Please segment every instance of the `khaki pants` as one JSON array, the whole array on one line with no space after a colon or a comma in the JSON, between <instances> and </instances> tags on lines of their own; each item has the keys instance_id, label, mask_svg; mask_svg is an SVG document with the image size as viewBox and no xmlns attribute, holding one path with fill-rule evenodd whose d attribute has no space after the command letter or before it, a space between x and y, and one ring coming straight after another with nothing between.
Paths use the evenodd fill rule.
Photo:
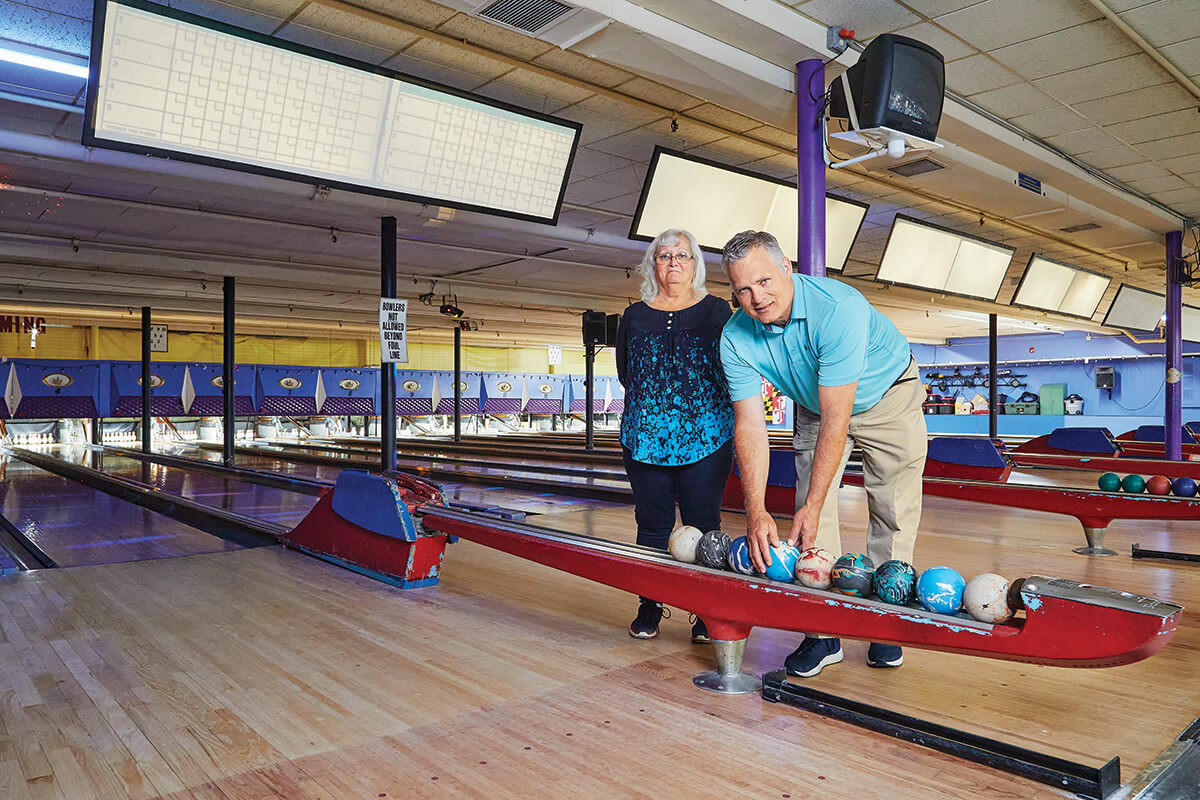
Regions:
<instances>
[{"instance_id":1,"label":"khaki pants","mask_svg":"<svg viewBox=\"0 0 1200 800\"><path fill-rule=\"evenodd\" d=\"M847 441L836 476L831 485L820 515L816 545L830 552L835 558L842 554L837 495L839 484L853 445L861 448L868 507L867 554L876 566L894 558L911 563L922 509L923 473L927 450L927 436L922 407L925 393L914 361L900 378L910 379L892 386L874 407L850 417ZM797 479L796 505L799 509L806 502L820 418L796 404L794 444Z\"/></svg>"}]
</instances>

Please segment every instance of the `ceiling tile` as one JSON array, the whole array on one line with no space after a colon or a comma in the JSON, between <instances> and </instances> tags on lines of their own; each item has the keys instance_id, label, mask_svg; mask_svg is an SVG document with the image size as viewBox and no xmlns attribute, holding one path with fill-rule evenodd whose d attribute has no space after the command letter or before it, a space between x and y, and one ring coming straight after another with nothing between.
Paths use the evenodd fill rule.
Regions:
<instances>
[{"instance_id":1,"label":"ceiling tile","mask_svg":"<svg viewBox=\"0 0 1200 800\"><path fill-rule=\"evenodd\" d=\"M691 95L643 78L638 77L614 87L616 91L660 106L678 111L683 111L700 105L703 101Z\"/></svg>"},{"instance_id":2,"label":"ceiling tile","mask_svg":"<svg viewBox=\"0 0 1200 800\"><path fill-rule=\"evenodd\" d=\"M578 87L570 83L518 68L498 77L495 82L506 84L533 94L547 97L546 105L559 107L576 103L594 93L587 89Z\"/></svg>"},{"instance_id":3,"label":"ceiling tile","mask_svg":"<svg viewBox=\"0 0 1200 800\"><path fill-rule=\"evenodd\" d=\"M1151 196L1163 203L1171 204L1180 203L1187 203L1200 201L1200 187L1190 185L1186 185L1177 189L1159 192L1150 192Z\"/></svg>"},{"instance_id":4,"label":"ceiling tile","mask_svg":"<svg viewBox=\"0 0 1200 800\"><path fill-rule=\"evenodd\" d=\"M769 125L765 125L746 132L746 135L783 149L794 151L797 146L797 133L780 129Z\"/></svg>"},{"instance_id":5,"label":"ceiling tile","mask_svg":"<svg viewBox=\"0 0 1200 800\"><path fill-rule=\"evenodd\" d=\"M978 93L969 96L970 100L991 112L1006 119L1049 109L1059 105L1057 101L1028 83L1019 83L1011 86Z\"/></svg>"},{"instance_id":6,"label":"ceiling tile","mask_svg":"<svg viewBox=\"0 0 1200 800\"><path fill-rule=\"evenodd\" d=\"M856 40L865 41L881 33L889 32L920 22L920 18L892 0L809 0L793 5L801 13L826 25L838 25L855 30Z\"/></svg>"},{"instance_id":7,"label":"ceiling tile","mask_svg":"<svg viewBox=\"0 0 1200 800\"><path fill-rule=\"evenodd\" d=\"M666 136L644 128L634 129L590 143L591 148L614 155L626 158L639 163L647 163L657 145L679 150L680 143Z\"/></svg>"},{"instance_id":8,"label":"ceiling tile","mask_svg":"<svg viewBox=\"0 0 1200 800\"><path fill-rule=\"evenodd\" d=\"M601 114L629 123L630 127L640 126L657 119L662 119L666 117L668 112L636 105L616 98L603 95L594 95L577 103L575 107L584 109L590 112Z\"/></svg>"},{"instance_id":9,"label":"ceiling tile","mask_svg":"<svg viewBox=\"0 0 1200 800\"><path fill-rule=\"evenodd\" d=\"M1138 52L1139 48L1106 19L1100 19L991 51L991 56L1029 80L1069 71Z\"/></svg>"},{"instance_id":10,"label":"ceiling tile","mask_svg":"<svg viewBox=\"0 0 1200 800\"><path fill-rule=\"evenodd\" d=\"M478 84L493 79L512 70L511 66L486 56L475 53L463 48L453 46L429 39L421 39L404 51L403 55L412 57L460 72L479 76Z\"/></svg>"},{"instance_id":11,"label":"ceiling tile","mask_svg":"<svg viewBox=\"0 0 1200 800\"><path fill-rule=\"evenodd\" d=\"M574 105L560 110L555 115L581 123L583 127L580 138L580 143L586 145L632 129L635 124L617 119L610 116L593 112L578 105Z\"/></svg>"},{"instance_id":12,"label":"ceiling tile","mask_svg":"<svg viewBox=\"0 0 1200 800\"><path fill-rule=\"evenodd\" d=\"M1160 53L1185 74L1189 76L1200 75L1200 40L1193 38L1160 48Z\"/></svg>"},{"instance_id":13,"label":"ceiling tile","mask_svg":"<svg viewBox=\"0 0 1200 800\"><path fill-rule=\"evenodd\" d=\"M915 25L897 30L896 33L915 39L929 45L941 53L945 61L951 61L971 55L977 54L977 50L938 26L929 22L922 22Z\"/></svg>"},{"instance_id":14,"label":"ceiling tile","mask_svg":"<svg viewBox=\"0 0 1200 800\"><path fill-rule=\"evenodd\" d=\"M983 55L976 55L945 64L947 88L959 94L970 95L1018 83L1022 80L1014 73Z\"/></svg>"},{"instance_id":15,"label":"ceiling tile","mask_svg":"<svg viewBox=\"0 0 1200 800\"><path fill-rule=\"evenodd\" d=\"M1147 109L1153 109L1158 114L1194 106L1196 102L1190 93L1176 83L1172 82L1149 87L1130 92L1126 92L1072 105L1075 110L1091 119L1096 124L1101 126L1143 118Z\"/></svg>"},{"instance_id":16,"label":"ceiling tile","mask_svg":"<svg viewBox=\"0 0 1200 800\"><path fill-rule=\"evenodd\" d=\"M384 61L382 66L410 76L465 90L473 90L487 80L474 73L464 72L444 65L408 55L407 51Z\"/></svg>"},{"instance_id":17,"label":"ceiling tile","mask_svg":"<svg viewBox=\"0 0 1200 800\"><path fill-rule=\"evenodd\" d=\"M687 110L687 115L692 118L707 122L724 129L736 132L743 132L760 127L761 123L754 119L714 104L707 103Z\"/></svg>"},{"instance_id":18,"label":"ceiling tile","mask_svg":"<svg viewBox=\"0 0 1200 800\"><path fill-rule=\"evenodd\" d=\"M1081 153L1097 150L1119 144L1118 140L1099 128L1090 128L1088 129L1047 137L1045 141L1058 149L1070 154Z\"/></svg>"},{"instance_id":19,"label":"ceiling tile","mask_svg":"<svg viewBox=\"0 0 1200 800\"><path fill-rule=\"evenodd\" d=\"M1195 108L1181 110L1108 126L1104 129L1113 135L1131 145L1150 140L1161 139L1184 134L1200 132L1200 117Z\"/></svg>"},{"instance_id":20,"label":"ceiling tile","mask_svg":"<svg viewBox=\"0 0 1200 800\"><path fill-rule=\"evenodd\" d=\"M420 38L415 34L400 30L339 9L314 3L306 6L291 22L319 30L326 31L393 53L410 45Z\"/></svg>"},{"instance_id":21,"label":"ceiling tile","mask_svg":"<svg viewBox=\"0 0 1200 800\"><path fill-rule=\"evenodd\" d=\"M1127 182L1130 187L1145 194L1156 194L1160 192L1175 190L1187 187L1187 183L1176 175L1159 176Z\"/></svg>"},{"instance_id":22,"label":"ceiling tile","mask_svg":"<svg viewBox=\"0 0 1200 800\"><path fill-rule=\"evenodd\" d=\"M1195 0L1160 0L1120 14L1121 19L1155 47L1162 47L1195 37L1200 36L1200 18L1197 14L1197 6Z\"/></svg>"},{"instance_id":23,"label":"ceiling tile","mask_svg":"<svg viewBox=\"0 0 1200 800\"><path fill-rule=\"evenodd\" d=\"M1125 182L1145 179L1166 177L1171 173L1155 162L1145 161L1138 163L1111 168L1106 170L1107 174L1119 181Z\"/></svg>"},{"instance_id":24,"label":"ceiling tile","mask_svg":"<svg viewBox=\"0 0 1200 800\"><path fill-rule=\"evenodd\" d=\"M1060 106L1048 110L1013 118L1008 121L1030 134L1039 138L1043 138L1095 126L1086 118L1075 111L1064 106Z\"/></svg>"},{"instance_id":25,"label":"ceiling tile","mask_svg":"<svg viewBox=\"0 0 1200 800\"><path fill-rule=\"evenodd\" d=\"M554 46L545 42L487 22L481 19L463 14L459 14L438 27L437 32L457 39L461 39L516 58L529 61L546 52Z\"/></svg>"},{"instance_id":26,"label":"ceiling tile","mask_svg":"<svg viewBox=\"0 0 1200 800\"><path fill-rule=\"evenodd\" d=\"M721 139L727 136L727 132L721 131L699 122L683 119L677 121L675 130L671 130L671 119L660 119L644 127L675 142L675 148L682 150Z\"/></svg>"},{"instance_id":27,"label":"ceiling tile","mask_svg":"<svg viewBox=\"0 0 1200 800\"><path fill-rule=\"evenodd\" d=\"M1033 81L1034 85L1068 105L1168 82L1171 77L1144 54L1136 54Z\"/></svg>"},{"instance_id":28,"label":"ceiling tile","mask_svg":"<svg viewBox=\"0 0 1200 800\"><path fill-rule=\"evenodd\" d=\"M1078 157L1086 163L1099 169L1107 169L1118 166L1143 162L1149 157L1126 145L1120 145L1115 147L1103 148L1095 151L1078 153Z\"/></svg>"},{"instance_id":29,"label":"ceiling tile","mask_svg":"<svg viewBox=\"0 0 1200 800\"><path fill-rule=\"evenodd\" d=\"M1155 160L1168 159L1176 157L1200 153L1200 134L1188 134L1140 143L1136 146L1138 151Z\"/></svg>"},{"instance_id":30,"label":"ceiling tile","mask_svg":"<svg viewBox=\"0 0 1200 800\"><path fill-rule=\"evenodd\" d=\"M630 160L595 150L589 147L578 147L570 174L572 180L580 178L592 177L627 167L632 163Z\"/></svg>"},{"instance_id":31,"label":"ceiling tile","mask_svg":"<svg viewBox=\"0 0 1200 800\"><path fill-rule=\"evenodd\" d=\"M905 4L914 11L924 16L932 18L987 1L985 0L905 0Z\"/></svg>"},{"instance_id":32,"label":"ceiling tile","mask_svg":"<svg viewBox=\"0 0 1200 800\"><path fill-rule=\"evenodd\" d=\"M1043 0L989 0L939 17L937 23L982 50L991 50L1101 18L1101 14L1085 0L1056 0L1050 3Z\"/></svg>"},{"instance_id":33,"label":"ceiling tile","mask_svg":"<svg viewBox=\"0 0 1200 800\"><path fill-rule=\"evenodd\" d=\"M585 82L611 88L634 77L631 73L609 65L599 60L586 57L569 51L561 50L554 48L533 61L539 65Z\"/></svg>"},{"instance_id":34,"label":"ceiling tile","mask_svg":"<svg viewBox=\"0 0 1200 800\"><path fill-rule=\"evenodd\" d=\"M1156 162L1164 168L1176 174L1183 175L1195 172L1200 171L1200 154L1193 154L1173 158L1161 159Z\"/></svg>"},{"instance_id":35,"label":"ceiling tile","mask_svg":"<svg viewBox=\"0 0 1200 800\"><path fill-rule=\"evenodd\" d=\"M458 12L427 0L406 0L402 3L398 3L394 0L356 0L356 4L384 15L425 28L432 29L456 16Z\"/></svg>"}]
</instances>

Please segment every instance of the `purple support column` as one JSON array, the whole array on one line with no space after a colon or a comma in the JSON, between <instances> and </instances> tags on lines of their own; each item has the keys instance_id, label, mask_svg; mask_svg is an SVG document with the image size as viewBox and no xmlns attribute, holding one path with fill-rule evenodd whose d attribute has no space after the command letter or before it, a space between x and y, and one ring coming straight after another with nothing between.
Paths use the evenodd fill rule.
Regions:
<instances>
[{"instance_id":1,"label":"purple support column","mask_svg":"<svg viewBox=\"0 0 1200 800\"><path fill-rule=\"evenodd\" d=\"M798 269L801 274L825 276L825 171L820 114L825 87L823 63L819 58L797 62L796 72L798 175Z\"/></svg>"},{"instance_id":2,"label":"purple support column","mask_svg":"<svg viewBox=\"0 0 1200 800\"><path fill-rule=\"evenodd\" d=\"M1182 460L1182 442L1181 438L1182 418L1182 343L1181 322L1182 288L1179 278L1177 263L1182 257L1182 231L1172 231L1166 234L1166 393L1164 418L1165 434L1165 457L1170 460Z\"/></svg>"}]
</instances>

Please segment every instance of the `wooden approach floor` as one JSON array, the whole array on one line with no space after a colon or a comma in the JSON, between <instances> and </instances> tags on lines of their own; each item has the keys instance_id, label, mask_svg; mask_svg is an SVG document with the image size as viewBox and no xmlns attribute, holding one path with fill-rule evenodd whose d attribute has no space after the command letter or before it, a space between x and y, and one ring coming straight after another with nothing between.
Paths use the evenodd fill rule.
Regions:
<instances>
[{"instance_id":1,"label":"wooden approach floor","mask_svg":"<svg viewBox=\"0 0 1200 800\"><path fill-rule=\"evenodd\" d=\"M808 798L1058 798L1064 792L751 696L721 697L692 688L691 675L712 665L710 648L689 644L687 614L677 610L656 641L634 641L625 634L637 601L623 593L462 541L450 547L440 586L404 592L290 551L270 548L0 577L0 798L7 800L150 798L222 798L227 800L381 798ZM864 642L845 642L847 660L810 681L818 688L1096 766L1119 754L1127 781L1200 714L1200 615L1189 609L1174 640L1156 658L1113 670L1065 670L906 649L900 670L867 669ZM1115 525L1108 538L1121 557L1092 560L1069 552L1083 541L1075 521L955 501L930 500L917 550L918 568L944 562L968 575L995 570L1009 577L1047 573L1167 598L1200 610L1200 566L1130 560L1129 545L1200 551L1200 529L1151 523ZM575 508L539 521L541 525L630 539L632 512L626 508L583 510ZM790 632L756 630L747 649L745 668L761 673L778 667L798 641ZM861 489L842 493L844 549L861 549L864 511ZM727 514L727 530L739 531L742 517Z\"/></svg>"}]
</instances>

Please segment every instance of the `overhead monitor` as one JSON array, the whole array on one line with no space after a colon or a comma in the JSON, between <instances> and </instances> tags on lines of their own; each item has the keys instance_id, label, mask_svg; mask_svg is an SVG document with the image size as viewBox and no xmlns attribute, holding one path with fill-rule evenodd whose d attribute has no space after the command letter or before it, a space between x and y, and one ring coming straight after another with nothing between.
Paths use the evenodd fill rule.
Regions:
<instances>
[{"instance_id":1,"label":"overhead monitor","mask_svg":"<svg viewBox=\"0 0 1200 800\"><path fill-rule=\"evenodd\" d=\"M1012 300L1011 305L1042 310L1087 319L1091 318L1112 281L1110 277L1045 257L1035 253L1031 257Z\"/></svg>"},{"instance_id":2,"label":"overhead monitor","mask_svg":"<svg viewBox=\"0 0 1200 800\"><path fill-rule=\"evenodd\" d=\"M491 100L139 0L97 0L95 8L83 144L197 162L346 189L551 223L556 222L581 126L574 122L530 112Z\"/></svg>"},{"instance_id":3,"label":"overhead monitor","mask_svg":"<svg viewBox=\"0 0 1200 800\"><path fill-rule=\"evenodd\" d=\"M1194 342L1200 342L1200 308L1183 304L1181 318L1181 329L1182 339Z\"/></svg>"},{"instance_id":4,"label":"overhead monitor","mask_svg":"<svg viewBox=\"0 0 1200 800\"><path fill-rule=\"evenodd\" d=\"M1102 324L1106 326L1141 331L1152 331L1162 322L1165 311L1165 295L1134 287L1123 283L1119 288L1105 316Z\"/></svg>"},{"instance_id":5,"label":"overhead monitor","mask_svg":"<svg viewBox=\"0 0 1200 800\"><path fill-rule=\"evenodd\" d=\"M682 228L693 234L704 249L719 253L733 234L747 230L766 230L778 239L785 255L794 262L798 259L798 193L795 184L660 147L654 152L631 227L629 238L649 242L665 229ZM863 221L869 205L826 193L826 270L842 271Z\"/></svg>"},{"instance_id":6,"label":"overhead monitor","mask_svg":"<svg viewBox=\"0 0 1200 800\"><path fill-rule=\"evenodd\" d=\"M897 214L876 277L878 281L978 299L995 301L1015 248Z\"/></svg>"},{"instance_id":7,"label":"overhead monitor","mask_svg":"<svg viewBox=\"0 0 1200 800\"><path fill-rule=\"evenodd\" d=\"M866 46L856 63L830 84L829 112L831 116L848 119L851 129L864 130L884 127L930 141L936 138L945 97L945 69L942 55L927 44L905 36L885 33L877 36Z\"/></svg>"}]
</instances>

